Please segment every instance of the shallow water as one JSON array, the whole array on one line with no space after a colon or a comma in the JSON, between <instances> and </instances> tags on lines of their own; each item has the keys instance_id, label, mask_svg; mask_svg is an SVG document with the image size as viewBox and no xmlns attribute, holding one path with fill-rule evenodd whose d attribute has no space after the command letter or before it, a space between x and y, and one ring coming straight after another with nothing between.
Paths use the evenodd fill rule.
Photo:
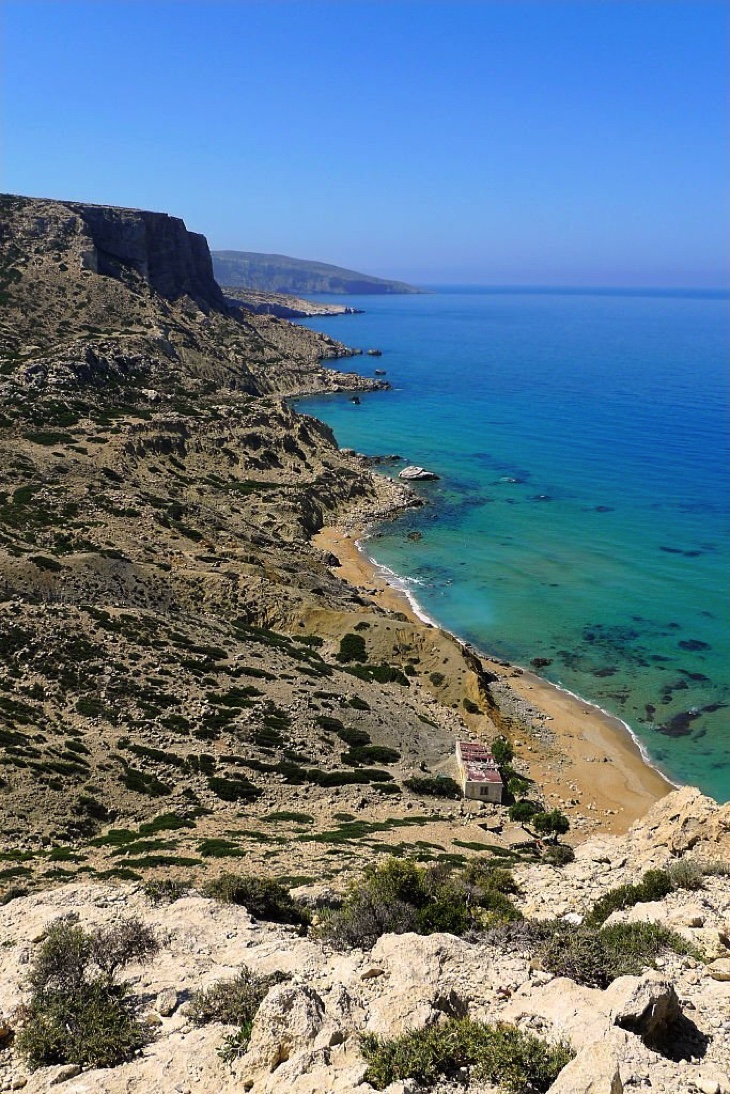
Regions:
<instances>
[{"instance_id":1,"label":"shallow water","mask_svg":"<svg viewBox=\"0 0 730 1094\"><path fill-rule=\"evenodd\" d=\"M721 800L730 800L730 641L727 628L728 518L728 391L726 365L730 340L730 307L726 296L707 294L588 294L452 291L420 296L347 299L366 314L307 322L353 345L382 348L383 358L358 358L353 364L365 374L383 367L395 390L362 396L358 407L345 395L308 399L300 407L331 424L340 444L374 455L395 453L438 472L441 480L418 488L430 504L387 525L367 544L374 558L403 577L419 604L432 618L482 649L527 665L534 657L551 661L539 672L624 719L655 763L675 781L694 783Z\"/></svg>"}]
</instances>

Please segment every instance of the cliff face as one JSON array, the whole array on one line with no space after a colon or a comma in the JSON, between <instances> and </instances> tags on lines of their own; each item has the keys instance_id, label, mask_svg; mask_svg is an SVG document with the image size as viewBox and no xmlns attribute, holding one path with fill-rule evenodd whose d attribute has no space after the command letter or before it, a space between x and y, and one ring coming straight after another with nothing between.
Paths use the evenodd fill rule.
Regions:
<instances>
[{"instance_id":1,"label":"cliff face","mask_svg":"<svg viewBox=\"0 0 730 1094\"><path fill-rule=\"evenodd\" d=\"M154 290L167 299L174 300L188 294L198 302L222 311L227 310L222 293L214 278L211 258L205 236L188 231L183 220L166 214L114 207L67 203L68 208L76 211L91 240L91 247L84 255L85 267L106 276L121 277L125 269L132 269L146 280Z\"/></svg>"},{"instance_id":2,"label":"cliff face","mask_svg":"<svg viewBox=\"0 0 730 1094\"><path fill-rule=\"evenodd\" d=\"M89 359L106 360L105 375L121 373L115 362L109 363L109 338L113 338L112 356L142 361L148 378L164 373L178 383L182 373L251 393L296 391L343 382L317 367L319 358L345 356L353 351L325 336L297 328L273 318L230 310L214 277L210 253L204 236L188 232L182 220L162 213L0 194L0 372L8 377L19 367L23 384L28 374L36 386L88 380ZM356 386L362 382L353 377L344 382Z\"/></svg>"}]
</instances>

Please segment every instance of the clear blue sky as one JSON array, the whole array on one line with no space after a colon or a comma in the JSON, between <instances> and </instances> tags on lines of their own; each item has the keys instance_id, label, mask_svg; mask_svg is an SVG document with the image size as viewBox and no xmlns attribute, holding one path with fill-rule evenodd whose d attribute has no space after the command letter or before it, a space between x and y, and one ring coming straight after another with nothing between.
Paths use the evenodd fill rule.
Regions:
<instances>
[{"instance_id":1,"label":"clear blue sky","mask_svg":"<svg viewBox=\"0 0 730 1094\"><path fill-rule=\"evenodd\" d=\"M2 10L3 113L1 186L4 191L156 209L183 216L189 228L206 234L212 247L280 252L416 281L515 284L711 286L730 284L730 227L728 126L730 5L723 0L173 0L5 0Z\"/></svg>"}]
</instances>

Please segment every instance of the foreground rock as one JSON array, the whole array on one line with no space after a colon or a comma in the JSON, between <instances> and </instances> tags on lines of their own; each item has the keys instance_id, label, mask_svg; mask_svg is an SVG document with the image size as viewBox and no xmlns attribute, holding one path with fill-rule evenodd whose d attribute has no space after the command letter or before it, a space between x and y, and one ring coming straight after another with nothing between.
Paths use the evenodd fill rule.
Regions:
<instances>
[{"instance_id":1,"label":"foreground rock","mask_svg":"<svg viewBox=\"0 0 730 1094\"><path fill-rule=\"evenodd\" d=\"M165 906L152 905L139 885L70 885L16 900L0 909L0 933L5 943L0 981L0 1013L10 1017L24 998L23 980L34 949L48 925L60 915L74 913L88 929L113 923L123 916L138 915L160 936L164 946L152 965L130 969L133 992L156 1034L140 1058L111 1070L82 1073L61 1084L71 1094L117 1094L138 1089L180 1094L195 1090L252 1091L256 1094L317 1094L324 1091L370 1093L359 1037L366 1032L389 1037L463 1015L489 1022L506 1021L553 1041L569 1041L577 1055L555 1082L550 1094L619 1094L648 1088L661 1094L730 1093L730 984L694 958L667 954L660 970L617 979L605 990L584 987L536 970L528 952L500 950L483 941L470 942L447 935L386 935L368 952L333 953L317 941L299 936L295 929L255 921L244 909L190 895ZM269 991L255 1018L248 1052L230 1065L223 1063L217 1051L230 1028L216 1025L192 1027L184 1003L191 993L233 975L244 964L261 974L283 971L289 978ZM29 1075L8 1043L0 1052L0 1085L26 1081L27 1094L45 1092L57 1072L47 1068ZM727 913L727 890L709 886L701 896L710 920ZM615 843L615 851L625 857L638 831ZM666 904L698 899L696 893L668 896ZM541 878L525 875L526 898ZM470 1085L471 1094L492 1094L492 1087ZM586 843L586 852L599 853L601 841ZM391 1093L419 1090L418 1086L393 1086ZM566 872L551 869L567 889ZM444 1082L435 1091L454 1089Z\"/></svg>"}]
</instances>

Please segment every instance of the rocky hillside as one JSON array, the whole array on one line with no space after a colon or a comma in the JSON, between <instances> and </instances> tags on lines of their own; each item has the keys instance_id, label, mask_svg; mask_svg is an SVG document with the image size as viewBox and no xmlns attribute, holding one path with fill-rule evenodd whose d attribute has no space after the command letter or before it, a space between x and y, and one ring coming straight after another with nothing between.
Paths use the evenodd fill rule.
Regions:
<instances>
[{"instance_id":1,"label":"rocky hillside","mask_svg":"<svg viewBox=\"0 0 730 1094\"><path fill-rule=\"evenodd\" d=\"M276 293L291 294L331 293L338 294L411 294L423 291L405 283L380 278L325 263L280 255L228 250L213 252L213 263L215 274L220 284Z\"/></svg>"},{"instance_id":2,"label":"rocky hillside","mask_svg":"<svg viewBox=\"0 0 730 1094\"><path fill-rule=\"evenodd\" d=\"M6 895L76 873L140 877L182 866L198 881L242 856L283 876L317 876L330 869L328 833L355 814L369 823L348 842L347 863L367 861L374 844L429 840L445 855L453 849L448 799L425 804L403 790L403 781L425 768L448 769L467 695L473 710L490 710L488 684L477 662L448 637L387 615L338 579L331 560L310 545L311 534L346 510L373 515L416 503L406 489L371 475L362 459L339 452L329 430L268 392L383 386L320 367L319 356L346 349L278 319L231 315L205 279L206 265L179 220L127 211L9 197L3 204L5 353L0 364L0 653L6 685L0 698L0 813L6 862L0 884ZM307 841L259 825L260 819L277 812L307 813ZM339 642L348 632L363 635L368 663L338 661ZM143 828L162 812L178 816L177 829L151 839ZM122 855L109 830L136 830L137 853ZM165 240L171 268L147 250Z\"/></svg>"}]
</instances>

